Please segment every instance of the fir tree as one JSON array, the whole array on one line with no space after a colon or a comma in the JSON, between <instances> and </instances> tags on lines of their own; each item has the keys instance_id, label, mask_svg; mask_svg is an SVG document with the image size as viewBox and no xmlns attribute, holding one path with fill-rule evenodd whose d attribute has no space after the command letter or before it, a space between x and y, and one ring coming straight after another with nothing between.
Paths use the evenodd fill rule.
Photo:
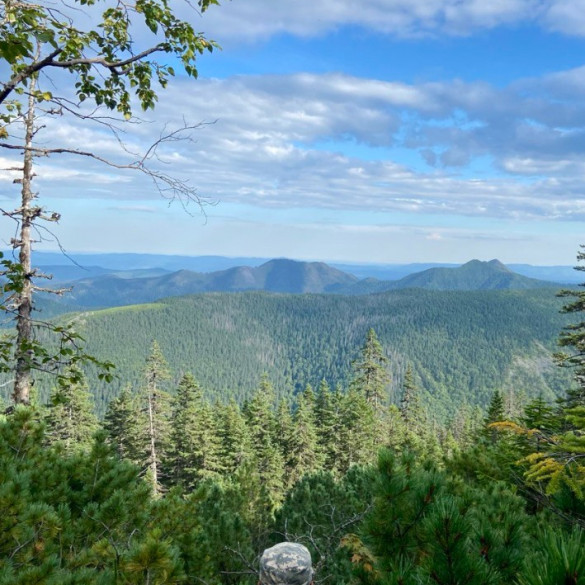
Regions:
<instances>
[{"instance_id":1,"label":"fir tree","mask_svg":"<svg viewBox=\"0 0 585 585\"><path fill-rule=\"evenodd\" d=\"M357 388L364 393L367 401L377 412L387 400L387 387L390 381L390 377L386 369L388 360L383 353L382 347L373 328L370 328L367 333L365 342L360 351L360 355L352 364L354 375L351 385Z\"/></svg>"},{"instance_id":2,"label":"fir tree","mask_svg":"<svg viewBox=\"0 0 585 585\"><path fill-rule=\"evenodd\" d=\"M162 467L162 463L167 460L170 447L170 429L171 399L169 394L161 388L161 384L170 377L167 363L157 342L153 341L150 354L146 361L144 373L145 383L138 396L141 409L138 425L138 440L141 451L138 462L148 474L154 494L159 494L162 490L162 480L165 473Z\"/></svg>"},{"instance_id":3,"label":"fir tree","mask_svg":"<svg viewBox=\"0 0 585 585\"><path fill-rule=\"evenodd\" d=\"M94 410L93 396L89 391L85 377L79 369L72 367L66 376L58 379L56 387L52 390L46 418L47 426L47 439L50 444L58 444L68 453L85 450L89 450L93 441L93 436L98 428L98 422Z\"/></svg>"},{"instance_id":4,"label":"fir tree","mask_svg":"<svg viewBox=\"0 0 585 585\"><path fill-rule=\"evenodd\" d=\"M183 376L179 384L172 404L171 433L171 445L169 457L169 465L173 482L187 489L193 489L201 479L217 477L221 470L220 457L220 438L217 432L215 420L209 404L203 397L202 391L192 375L188 373Z\"/></svg>"},{"instance_id":5,"label":"fir tree","mask_svg":"<svg viewBox=\"0 0 585 585\"><path fill-rule=\"evenodd\" d=\"M357 386L352 386L341 401L340 416L340 439L337 456L338 468L339 473L345 474L352 465L361 465L373 462L376 449L377 418L372 405L368 402L366 397Z\"/></svg>"},{"instance_id":6,"label":"fir tree","mask_svg":"<svg viewBox=\"0 0 585 585\"><path fill-rule=\"evenodd\" d=\"M493 424L505 420L504 401L500 391L496 390L493 394L484 419L484 435L488 437L492 443L496 441L498 437L498 431L489 426Z\"/></svg>"},{"instance_id":7,"label":"fir tree","mask_svg":"<svg viewBox=\"0 0 585 585\"><path fill-rule=\"evenodd\" d=\"M303 393L297 397L297 408L294 414L292 434L289 443L290 481L292 486L305 475L321 469L324 459L320 451L318 443L318 435L316 427L315 398L312 388L309 384Z\"/></svg>"},{"instance_id":8,"label":"fir tree","mask_svg":"<svg viewBox=\"0 0 585 585\"><path fill-rule=\"evenodd\" d=\"M485 425L488 425L492 423L501 421L505 419L504 404L503 398L501 393L498 389L493 393L484 421Z\"/></svg>"},{"instance_id":9,"label":"fir tree","mask_svg":"<svg viewBox=\"0 0 585 585\"><path fill-rule=\"evenodd\" d=\"M287 490L292 484L292 479L290 474L291 466L290 457L291 447L291 443L294 433L292 412L290 401L285 398L281 398L278 403L276 414L274 439L282 455L285 462L286 472L286 484Z\"/></svg>"},{"instance_id":10,"label":"fir tree","mask_svg":"<svg viewBox=\"0 0 585 585\"><path fill-rule=\"evenodd\" d=\"M522 420L527 429L534 431L530 440L537 452L541 450L544 435L550 435L551 433L559 430L561 424L558 409L553 408L541 395L528 403L525 408Z\"/></svg>"},{"instance_id":11,"label":"fir tree","mask_svg":"<svg viewBox=\"0 0 585 585\"><path fill-rule=\"evenodd\" d=\"M319 386L316 400L315 411L316 425L320 450L324 458L324 468L335 473L339 469L338 456L341 433L341 414L340 409L341 397L341 393L337 391L331 392L329 386L325 380L322 380Z\"/></svg>"},{"instance_id":12,"label":"fir tree","mask_svg":"<svg viewBox=\"0 0 585 585\"><path fill-rule=\"evenodd\" d=\"M403 394L400 406L400 411L403 419L408 429L415 432L425 424L425 416L420 397L420 392L415 382L411 364L409 365L405 373L403 388Z\"/></svg>"},{"instance_id":13,"label":"fir tree","mask_svg":"<svg viewBox=\"0 0 585 585\"><path fill-rule=\"evenodd\" d=\"M252 398L246 405L244 411L251 441L252 451L256 468L264 494L265 505L271 513L276 509L282 500L284 493L284 459L279 447L276 436L277 424L273 408L275 397L274 389L267 376L263 374L259 388Z\"/></svg>"},{"instance_id":14,"label":"fir tree","mask_svg":"<svg viewBox=\"0 0 585 585\"><path fill-rule=\"evenodd\" d=\"M420 454L425 454L425 456L437 455L438 445L437 434L433 424L428 418L420 398L420 391L415 382L412 367L409 365L406 370L403 387L403 396L400 408L401 415L405 426L404 441L407 446Z\"/></svg>"},{"instance_id":15,"label":"fir tree","mask_svg":"<svg viewBox=\"0 0 585 585\"><path fill-rule=\"evenodd\" d=\"M126 459L133 460L137 460L136 431L136 425L138 413L134 398L131 393L129 388L127 387L121 390L121 394L109 402L104 419L104 428L108 434L110 442L114 445L119 456Z\"/></svg>"},{"instance_id":16,"label":"fir tree","mask_svg":"<svg viewBox=\"0 0 585 585\"><path fill-rule=\"evenodd\" d=\"M221 467L226 475L231 475L235 473L241 465L251 457L251 441L245 418L236 402L232 400L226 405L216 402L215 409L215 416L218 421L218 434L220 441L220 455Z\"/></svg>"},{"instance_id":17,"label":"fir tree","mask_svg":"<svg viewBox=\"0 0 585 585\"><path fill-rule=\"evenodd\" d=\"M569 407L580 405L585 405L585 321L580 322L566 327L559 337L559 346L573 349L572 354L560 353L555 356L560 366L573 368L574 376L579 388L571 390L567 393L567 399L570 403ZM563 307L562 312L567 313L581 313L585 311L585 291L564 290L559 293L559 296L575 299ZM577 257L578 262L585 261L585 246L581 245L582 250L578 252ZM585 265L577 265L574 269L585 272Z\"/></svg>"}]
</instances>

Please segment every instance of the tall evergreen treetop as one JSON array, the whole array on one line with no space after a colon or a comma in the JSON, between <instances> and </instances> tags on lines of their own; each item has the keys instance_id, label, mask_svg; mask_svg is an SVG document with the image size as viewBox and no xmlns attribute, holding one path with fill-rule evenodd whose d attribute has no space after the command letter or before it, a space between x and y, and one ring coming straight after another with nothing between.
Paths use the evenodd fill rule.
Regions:
<instances>
[{"instance_id":1,"label":"tall evergreen treetop","mask_svg":"<svg viewBox=\"0 0 585 585\"><path fill-rule=\"evenodd\" d=\"M145 384L140 393L142 404L141 418L143 452L144 456L142 464L148 468L154 494L161 492L162 462L166 460L170 445L170 432L171 398L169 394L160 388L161 382L170 378L170 374L167 363L157 342L153 341L150 354L146 360L144 372Z\"/></svg>"},{"instance_id":2,"label":"tall evergreen treetop","mask_svg":"<svg viewBox=\"0 0 585 585\"><path fill-rule=\"evenodd\" d=\"M170 378L170 373L168 364L157 341L153 340L149 356L146 360L144 371L144 375L147 386L149 388L153 391L156 391L160 385L160 383Z\"/></svg>"},{"instance_id":3,"label":"tall evergreen treetop","mask_svg":"<svg viewBox=\"0 0 585 585\"><path fill-rule=\"evenodd\" d=\"M373 328L371 327L367 333L365 342L360 351L360 356L352 362L354 372L354 376L352 382L352 386L362 391L365 395L367 402L373 406L375 410L378 410L386 400L387 394L386 389L390 381L390 376L386 369L386 365L388 360L384 354L382 347Z\"/></svg>"},{"instance_id":4,"label":"tall evergreen treetop","mask_svg":"<svg viewBox=\"0 0 585 585\"><path fill-rule=\"evenodd\" d=\"M110 442L114 445L119 456L131 460L136 460L136 444L135 429L137 420L135 399L132 395L129 387L124 387L118 397L109 402L104 419L104 428L108 434Z\"/></svg>"},{"instance_id":5,"label":"tall evergreen treetop","mask_svg":"<svg viewBox=\"0 0 585 585\"><path fill-rule=\"evenodd\" d=\"M51 402L49 406L47 417L47 439L50 444L59 444L68 453L72 453L91 449L94 434L98 428L98 422L94 410L93 396L89 391L85 377L81 371L76 368L70 375L59 379L51 394Z\"/></svg>"},{"instance_id":6,"label":"tall evergreen treetop","mask_svg":"<svg viewBox=\"0 0 585 585\"><path fill-rule=\"evenodd\" d=\"M493 394L488 407L487 413L485 418L485 422L486 426L492 423L497 422L504 420L505 416L504 407L504 401L501 392L497 389Z\"/></svg>"},{"instance_id":7,"label":"tall evergreen treetop","mask_svg":"<svg viewBox=\"0 0 585 585\"><path fill-rule=\"evenodd\" d=\"M400 411L404 421L408 427L414 430L424 424L424 413L420 398L420 392L415 382L413 370L411 365L408 365L405 375L403 386L403 395L400 407Z\"/></svg>"},{"instance_id":8,"label":"tall evergreen treetop","mask_svg":"<svg viewBox=\"0 0 585 585\"><path fill-rule=\"evenodd\" d=\"M322 380L319 386L316 402L315 411L316 425L318 436L320 451L323 453L325 461L325 469L332 471L336 470L341 436L341 393L337 391L332 392L325 380Z\"/></svg>"},{"instance_id":9,"label":"tall evergreen treetop","mask_svg":"<svg viewBox=\"0 0 585 585\"><path fill-rule=\"evenodd\" d=\"M251 441L246 421L237 403L232 399L229 403L225 405L219 402L215 404L214 413L219 422L218 427L218 433L220 440L220 446L221 462L225 472L228 475L235 473L239 467L243 465L247 459L251 458Z\"/></svg>"},{"instance_id":10,"label":"tall evergreen treetop","mask_svg":"<svg viewBox=\"0 0 585 585\"><path fill-rule=\"evenodd\" d=\"M194 487L198 481L204 478L217 476L221 468L220 461L220 438L217 432L215 419L210 404L204 399L202 391L192 374L188 373L183 376L178 386L172 405L171 432L170 465L173 482L190 489Z\"/></svg>"},{"instance_id":11,"label":"tall evergreen treetop","mask_svg":"<svg viewBox=\"0 0 585 585\"><path fill-rule=\"evenodd\" d=\"M585 318L579 322L565 327L559 338L559 345L563 347L572 348L574 353L559 353L555 356L559 365L573 368L575 379L578 385L578 390L570 390L567 394L567 401L570 406L585 405ZM563 307L562 312L567 313L585 313L585 290L564 290L559 293L559 296L575 299ZM578 252L577 257L578 262L585 261L585 246L581 245L582 250ZM575 270L585 271L585 265L576 265ZM585 287L585 283L580 286Z\"/></svg>"}]
</instances>

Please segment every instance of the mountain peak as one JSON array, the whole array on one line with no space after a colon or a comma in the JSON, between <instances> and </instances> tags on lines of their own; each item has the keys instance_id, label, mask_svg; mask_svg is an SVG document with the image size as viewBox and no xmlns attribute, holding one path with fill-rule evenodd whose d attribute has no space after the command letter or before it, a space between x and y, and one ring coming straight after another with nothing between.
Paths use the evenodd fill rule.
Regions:
<instances>
[{"instance_id":1,"label":"mountain peak","mask_svg":"<svg viewBox=\"0 0 585 585\"><path fill-rule=\"evenodd\" d=\"M498 269L499 270L503 270L507 272L511 272L511 270L503 263L497 259L491 259L487 264L494 268Z\"/></svg>"},{"instance_id":2,"label":"mountain peak","mask_svg":"<svg viewBox=\"0 0 585 585\"><path fill-rule=\"evenodd\" d=\"M493 259L489 261L483 261L476 259L467 262L457 269L451 269L454 270L458 270L458 271L471 269L478 270L478 269L492 271L500 271L511 272L502 262L497 259Z\"/></svg>"},{"instance_id":3,"label":"mountain peak","mask_svg":"<svg viewBox=\"0 0 585 585\"><path fill-rule=\"evenodd\" d=\"M548 283L521 276L508 269L503 263L496 259L485 261L474 259L457 268L433 268L407 276L396 282L394 288L416 287L439 290L477 290L500 289L515 289L538 288L551 285Z\"/></svg>"}]
</instances>

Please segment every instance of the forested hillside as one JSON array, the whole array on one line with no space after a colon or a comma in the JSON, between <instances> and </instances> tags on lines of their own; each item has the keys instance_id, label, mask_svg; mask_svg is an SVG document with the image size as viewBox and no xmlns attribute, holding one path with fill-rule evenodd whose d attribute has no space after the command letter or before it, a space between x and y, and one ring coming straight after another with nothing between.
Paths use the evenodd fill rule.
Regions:
<instances>
[{"instance_id":1,"label":"forested hillside","mask_svg":"<svg viewBox=\"0 0 585 585\"><path fill-rule=\"evenodd\" d=\"M157 342L152 343L143 367L141 388L135 393L125 391L110 403L101 425L92 411L92 398L83 380L55 387L48 406L18 406L6 417L0 417L0 493L5 514L0 515L0 581L1 585L77 583L185 584L201 581L214 585L251 585L258 581L257 560L262 549L287 539L305 544L311 551L317 585L330 582L365 585L462 585L581 585L585 570L581 524L585 515L582 500L583 472L572 456L584 444L574 425L583 425L582 389L566 393L556 409L541 398L531 400L513 416L499 392L493 392L486 416L465 408L446 426L438 425L420 401L420 389L409 367L405 376L399 406L384 404L387 359L373 329L369 329L352 365L351 382L346 392L334 391L323 382L316 390L308 386L293 401L279 399L266 376L243 406L207 399L191 373L168 385L169 368Z\"/></svg>"},{"instance_id":2,"label":"forested hillside","mask_svg":"<svg viewBox=\"0 0 585 585\"><path fill-rule=\"evenodd\" d=\"M89 371L90 387L97 397L99 413L103 413L107 402L129 383L134 387L140 386L144 361L153 338L157 340L169 362L175 380L185 372L193 372L209 396L234 397L240 402L250 395L264 371L270 376L278 395L292 395L309 383L315 386L324 378L330 385L346 387L351 364L368 328L374 326L389 358L391 400L397 400L407 365L411 365L423 389L423 399L442 420L464 403L485 407L494 389L500 389L512 400L540 394L550 399L567 385L566 373L552 366L551 355L555 348L558 333L567 319L558 312L562 302L555 296L555 290L450 292L406 290L359 297L328 295L290 295L259 293L216 293L165 299L155 303L82 313L75 317L76 329L85 337L90 354L115 362L117 378L110 385L97 381Z\"/></svg>"}]
</instances>

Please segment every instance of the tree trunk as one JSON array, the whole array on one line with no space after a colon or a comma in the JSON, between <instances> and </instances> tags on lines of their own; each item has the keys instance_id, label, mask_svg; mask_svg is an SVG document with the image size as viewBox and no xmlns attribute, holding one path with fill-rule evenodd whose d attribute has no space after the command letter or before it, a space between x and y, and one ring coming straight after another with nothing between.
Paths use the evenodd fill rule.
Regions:
<instances>
[{"instance_id":1,"label":"tree trunk","mask_svg":"<svg viewBox=\"0 0 585 585\"><path fill-rule=\"evenodd\" d=\"M156 497L159 493L158 473L157 464L156 435L155 437L155 423L154 416L155 418L154 405L156 388L152 390L149 392L148 401L149 430L150 440L150 460L151 458L150 467L152 476L153 490L153 495Z\"/></svg>"},{"instance_id":2,"label":"tree trunk","mask_svg":"<svg viewBox=\"0 0 585 585\"><path fill-rule=\"evenodd\" d=\"M31 229L34 218L34 210L32 204L35 197L32 191L33 167L33 159L32 144L35 132L34 124L35 118L35 101L34 94L36 87L36 79L32 77L29 89L28 110L25 119L25 148L24 152L21 197L21 214L20 237L12 246L20 248L19 253L19 261L24 276L22 289L19 293L17 299L17 314L16 363L13 399L16 404L29 404L30 400L32 351L28 347L32 339L32 279L31 254L32 248Z\"/></svg>"}]
</instances>

